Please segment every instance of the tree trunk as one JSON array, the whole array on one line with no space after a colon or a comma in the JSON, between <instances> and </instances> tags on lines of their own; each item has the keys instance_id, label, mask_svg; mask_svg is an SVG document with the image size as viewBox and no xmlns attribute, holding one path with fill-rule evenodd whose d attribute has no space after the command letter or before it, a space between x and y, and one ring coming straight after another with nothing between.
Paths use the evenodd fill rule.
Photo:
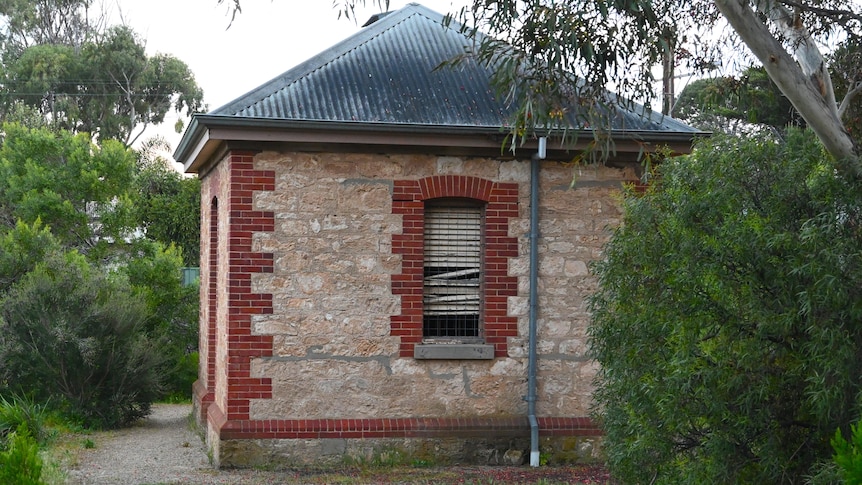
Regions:
<instances>
[{"instance_id":1,"label":"tree trunk","mask_svg":"<svg viewBox=\"0 0 862 485\"><path fill-rule=\"evenodd\" d=\"M839 118L834 96L822 56L817 63L819 53L804 28L795 31L797 44L805 48L796 52L805 57L799 61L814 71L811 76L806 75L803 69L772 34L751 8L747 0L715 0L716 6L752 52L760 61L772 80L793 105L820 139L826 148L838 161L840 171L854 178L862 180L862 163L859 151ZM760 0L760 7L775 23L781 13L773 10L778 7L772 0ZM784 30L794 28L788 24L778 26Z\"/></svg>"},{"instance_id":2,"label":"tree trunk","mask_svg":"<svg viewBox=\"0 0 862 485\"><path fill-rule=\"evenodd\" d=\"M668 49L663 56L663 102L662 113L667 116L672 116L672 111L675 101L675 91L674 82L675 72L673 39L667 38Z\"/></svg>"}]
</instances>

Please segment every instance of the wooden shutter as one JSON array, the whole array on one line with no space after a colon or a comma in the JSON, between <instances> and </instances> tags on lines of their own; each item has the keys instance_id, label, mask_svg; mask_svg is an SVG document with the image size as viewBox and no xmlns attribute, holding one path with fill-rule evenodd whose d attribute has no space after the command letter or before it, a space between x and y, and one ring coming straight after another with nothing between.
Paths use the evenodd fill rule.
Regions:
<instances>
[{"instance_id":1,"label":"wooden shutter","mask_svg":"<svg viewBox=\"0 0 862 485\"><path fill-rule=\"evenodd\" d=\"M482 208L477 206L430 204L425 207L424 234L424 281L423 300L426 337L479 337L480 296L482 275Z\"/></svg>"}]
</instances>

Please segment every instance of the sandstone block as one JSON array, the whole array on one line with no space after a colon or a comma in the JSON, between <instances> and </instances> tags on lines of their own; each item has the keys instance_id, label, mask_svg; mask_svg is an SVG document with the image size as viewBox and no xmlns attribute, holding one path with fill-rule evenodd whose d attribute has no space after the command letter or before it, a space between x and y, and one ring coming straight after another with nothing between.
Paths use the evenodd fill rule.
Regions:
<instances>
[{"instance_id":1,"label":"sandstone block","mask_svg":"<svg viewBox=\"0 0 862 485\"><path fill-rule=\"evenodd\" d=\"M518 449L511 449L506 451L503 457L503 463L507 466L520 466L524 464L525 460L525 451Z\"/></svg>"},{"instance_id":2,"label":"sandstone block","mask_svg":"<svg viewBox=\"0 0 862 485\"><path fill-rule=\"evenodd\" d=\"M460 174L465 173L464 168L464 160L458 157L438 157L436 161L437 174Z\"/></svg>"},{"instance_id":3,"label":"sandstone block","mask_svg":"<svg viewBox=\"0 0 862 485\"><path fill-rule=\"evenodd\" d=\"M566 260L564 264L564 272L566 276L585 276L589 274L589 270L586 263L584 261L574 260Z\"/></svg>"},{"instance_id":4,"label":"sandstone block","mask_svg":"<svg viewBox=\"0 0 862 485\"><path fill-rule=\"evenodd\" d=\"M499 165L499 170L498 175L501 180L510 180L515 182L524 183L529 182L530 172L529 165L520 161L511 160L502 162Z\"/></svg>"}]
</instances>

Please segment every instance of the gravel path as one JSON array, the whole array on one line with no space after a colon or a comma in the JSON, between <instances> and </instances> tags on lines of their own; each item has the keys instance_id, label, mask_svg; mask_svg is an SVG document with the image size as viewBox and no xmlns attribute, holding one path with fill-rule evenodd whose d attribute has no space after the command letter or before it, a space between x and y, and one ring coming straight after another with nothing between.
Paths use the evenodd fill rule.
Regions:
<instances>
[{"instance_id":1,"label":"gravel path","mask_svg":"<svg viewBox=\"0 0 862 485\"><path fill-rule=\"evenodd\" d=\"M190 405L178 404L158 404L153 406L153 413L138 425L127 429L94 434L91 438L96 447L81 451L76 468L68 470L68 485L201 484L234 484L260 481L264 477L256 477L256 471L216 471L209 464L205 447L198 435L189 428Z\"/></svg>"}]
</instances>

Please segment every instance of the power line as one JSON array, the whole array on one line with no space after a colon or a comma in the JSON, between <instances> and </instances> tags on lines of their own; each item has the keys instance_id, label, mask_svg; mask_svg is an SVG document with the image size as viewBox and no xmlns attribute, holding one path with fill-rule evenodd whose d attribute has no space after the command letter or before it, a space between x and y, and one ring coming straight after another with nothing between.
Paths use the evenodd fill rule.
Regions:
<instances>
[{"instance_id":1,"label":"power line","mask_svg":"<svg viewBox=\"0 0 862 485\"><path fill-rule=\"evenodd\" d=\"M101 93L77 93L55 92L20 92L4 91L0 88L0 95L7 95L20 97L27 96L40 96L44 97L52 94L58 97L62 96L71 97L112 97L119 96L123 97L127 94L122 92L111 93L107 92ZM179 91L174 91L170 92L148 93L132 93L131 96L136 98L152 96L172 96L176 94L183 94Z\"/></svg>"}]
</instances>

